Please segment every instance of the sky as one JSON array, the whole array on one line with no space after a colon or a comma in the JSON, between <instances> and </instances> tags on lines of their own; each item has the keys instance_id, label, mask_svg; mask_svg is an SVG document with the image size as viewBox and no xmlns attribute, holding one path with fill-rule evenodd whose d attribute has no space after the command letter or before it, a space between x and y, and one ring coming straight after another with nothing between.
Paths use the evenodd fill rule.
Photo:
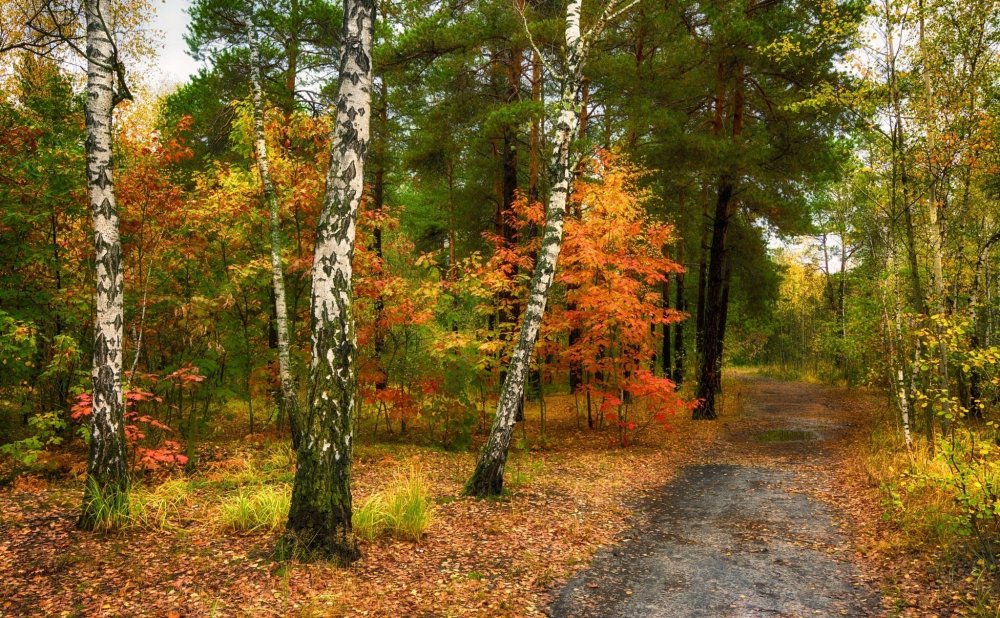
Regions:
<instances>
[{"instance_id":1,"label":"sky","mask_svg":"<svg viewBox=\"0 0 1000 618\"><path fill-rule=\"evenodd\" d=\"M151 25L153 29L160 31L162 38L162 47L157 58L150 67L148 77L152 84L175 85L186 81L188 77L197 72L199 64L186 53L187 47L183 38L189 19L186 10L190 3L189 0L155 0L154 5L156 15Z\"/></svg>"}]
</instances>

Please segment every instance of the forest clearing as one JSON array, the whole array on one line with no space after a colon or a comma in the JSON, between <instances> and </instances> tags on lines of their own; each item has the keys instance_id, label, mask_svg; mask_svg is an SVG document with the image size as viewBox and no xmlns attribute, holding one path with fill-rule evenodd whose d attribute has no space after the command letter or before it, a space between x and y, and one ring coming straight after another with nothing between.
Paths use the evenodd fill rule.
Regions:
<instances>
[{"instance_id":1,"label":"forest clearing","mask_svg":"<svg viewBox=\"0 0 1000 618\"><path fill-rule=\"evenodd\" d=\"M1000 0L272 0L0 0L0 616L781 616L1000 617L1000 147Z\"/></svg>"}]
</instances>

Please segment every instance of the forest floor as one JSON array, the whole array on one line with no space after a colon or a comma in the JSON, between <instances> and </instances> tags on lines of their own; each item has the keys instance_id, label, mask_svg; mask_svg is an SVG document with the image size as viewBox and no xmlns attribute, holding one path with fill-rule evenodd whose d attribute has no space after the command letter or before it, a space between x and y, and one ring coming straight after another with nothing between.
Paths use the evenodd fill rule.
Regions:
<instances>
[{"instance_id":1,"label":"forest floor","mask_svg":"<svg viewBox=\"0 0 1000 618\"><path fill-rule=\"evenodd\" d=\"M725 434L657 494L642 505L642 523L617 544L601 550L590 568L571 579L552 608L554 616L711 618L738 617L872 616L883 613L871 577L860 568L852 533L843 512L828 499L841 486L837 478L838 460L865 425L856 408L845 404L842 392L824 386L759 378L744 378L737 389L737 396L746 398L737 416L724 418Z\"/></svg>"},{"instance_id":2,"label":"forest floor","mask_svg":"<svg viewBox=\"0 0 1000 618\"><path fill-rule=\"evenodd\" d=\"M656 490L717 435L717 424L692 422L681 413L666 427L652 423L633 447L617 448L617 428L611 425L591 430L571 395L547 395L547 432L541 437L538 404L526 406L527 426L518 428L507 472L507 495L495 501L461 497L462 487L475 465L475 452L451 452L410 443L422 432L373 435L367 420L357 439L353 482L355 505L391 484L394 478L412 469L425 478L433 503L432 523L419 543L390 537L362 543L363 558L346 570L322 563L276 562L271 556L281 529L242 532L226 529L222 508L241 494L289 494L294 458L285 438L269 435L241 436L234 426L202 444L194 474L140 479L137 489L162 498L152 519L111 534L84 533L74 528L82 490L82 451L58 455L75 462L60 479L20 476L12 486L0 489L0 616L483 616L543 616L559 585L632 524L632 506Z\"/></svg>"},{"instance_id":3,"label":"forest floor","mask_svg":"<svg viewBox=\"0 0 1000 618\"><path fill-rule=\"evenodd\" d=\"M286 439L270 435L220 437L202 444L195 474L143 480L147 491L172 488L155 521L109 534L84 533L73 528L82 488L79 465L58 480L24 476L0 491L0 616L633 616L865 616L952 616L950 585L890 541L878 490L860 462L881 401L869 392L769 379L734 371L721 398L722 417L715 423L694 422L679 414L670 427L650 426L634 447L617 448L615 427L588 430L572 396L547 396L547 433L542 440L537 406L531 405L508 466L508 495L496 501L461 497L462 486L475 463L475 452L456 453L414 444L400 435L373 437L368 427L359 434L354 472L355 504L390 484L401 472L416 470L426 479L434 505L433 522L420 542L385 537L362 544L363 558L349 568L276 561L271 557L280 529L238 533L221 524L220 508L235 496L267 488L288 494L293 458Z\"/></svg>"}]
</instances>

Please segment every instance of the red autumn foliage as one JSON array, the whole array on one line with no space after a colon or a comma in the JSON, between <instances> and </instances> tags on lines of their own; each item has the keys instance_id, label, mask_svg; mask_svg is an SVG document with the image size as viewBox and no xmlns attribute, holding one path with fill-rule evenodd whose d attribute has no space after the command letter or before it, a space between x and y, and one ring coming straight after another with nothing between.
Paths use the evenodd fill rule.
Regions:
<instances>
[{"instance_id":1,"label":"red autumn foliage","mask_svg":"<svg viewBox=\"0 0 1000 618\"><path fill-rule=\"evenodd\" d=\"M537 352L548 372L580 366L585 379L580 393L599 400L600 419L614 423L619 429L618 443L626 447L651 423L665 425L672 414L691 407L677 394L674 382L651 372L657 340L651 327L679 322L685 316L663 305L660 288L670 276L683 268L664 255L664 248L673 242L673 227L653 219L645 206L650 196L639 185L643 172L612 153L600 152L590 165L586 176L576 183L569 205L556 281L561 285L562 302L549 303ZM516 292L522 288L513 277L513 272L530 272L540 239L530 232L544 225L544 207L539 203L530 203L522 196L516 203L510 223L528 241L513 246L494 233L486 236L494 247L493 257L483 266L482 275L492 290Z\"/></svg>"},{"instance_id":2,"label":"red autumn foliage","mask_svg":"<svg viewBox=\"0 0 1000 618\"><path fill-rule=\"evenodd\" d=\"M175 433L172 428L150 415L140 412L140 406L149 403L161 403L163 399L152 392L135 387L125 390L125 436L132 453L132 469L151 473L164 467L181 466L187 464L188 458L183 452L182 446L177 440L163 439L154 447L142 444L154 430L164 436ZM183 388L201 383L205 378L198 373L198 368L191 366L184 366L162 378L165 381L174 382ZM76 401L71 409L71 419L82 424L92 413L92 397L88 392L77 396ZM160 379L156 376L145 376L154 383Z\"/></svg>"}]
</instances>

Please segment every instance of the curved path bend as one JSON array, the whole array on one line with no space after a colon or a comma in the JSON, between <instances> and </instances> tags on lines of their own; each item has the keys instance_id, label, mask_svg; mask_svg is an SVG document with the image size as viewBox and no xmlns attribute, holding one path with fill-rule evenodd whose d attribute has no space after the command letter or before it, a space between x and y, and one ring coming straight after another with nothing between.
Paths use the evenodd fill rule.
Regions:
<instances>
[{"instance_id":1,"label":"curved path bend","mask_svg":"<svg viewBox=\"0 0 1000 618\"><path fill-rule=\"evenodd\" d=\"M738 418L727 423L726 436L705 452L700 462L685 467L670 483L640 506L640 524L614 546L602 550L588 569L580 573L564 587L551 609L552 617L744 618L857 617L880 615L878 597L863 581L852 559L842 515L814 494L817 487L832 480L838 446L853 438L852 421L835 388L746 376L727 394Z\"/></svg>"}]
</instances>

